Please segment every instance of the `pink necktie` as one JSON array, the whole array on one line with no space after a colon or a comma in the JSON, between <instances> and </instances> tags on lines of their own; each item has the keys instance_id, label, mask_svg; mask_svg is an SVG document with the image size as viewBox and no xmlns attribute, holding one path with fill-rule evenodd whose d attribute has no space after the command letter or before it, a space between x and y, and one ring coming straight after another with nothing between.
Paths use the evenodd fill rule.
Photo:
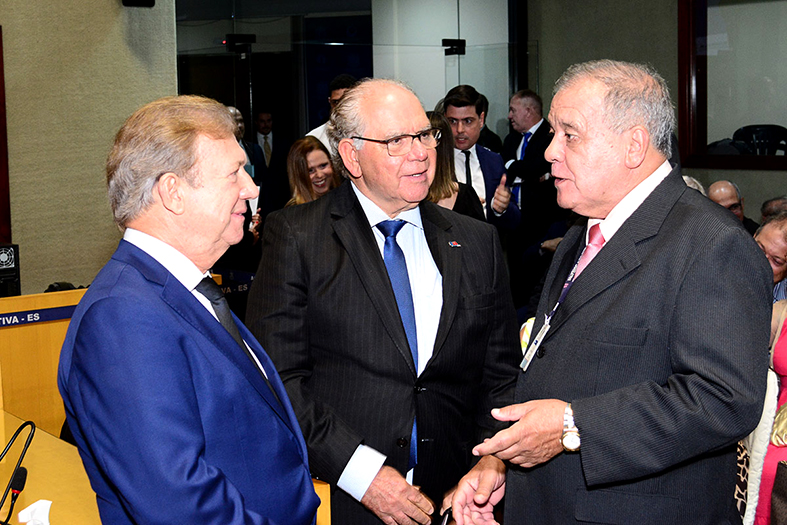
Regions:
<instances>
[{"instance_id":1,"label":"pink necktie","mask_svg":"<svg viewBox=\"0 0 787 525\"><path fill-rule=\"evenodd\" d=\"M589 231L589 242L582 254L577 264L577 268L575 274L574 279L576 279L589 263L595 257L605 244L605 240L600 229L599 224L594 224Z\"/></svg>"}]
</instances>

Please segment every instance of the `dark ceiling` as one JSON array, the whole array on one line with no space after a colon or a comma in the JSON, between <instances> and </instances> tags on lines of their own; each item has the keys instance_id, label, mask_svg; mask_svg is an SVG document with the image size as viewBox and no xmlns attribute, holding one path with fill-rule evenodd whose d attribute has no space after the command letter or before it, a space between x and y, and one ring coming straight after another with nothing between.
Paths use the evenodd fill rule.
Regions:
<instances>
[{"instance_id":1,"label":"dark ceiling","mask_svg":"<svg viewBox=\"0 0 787 525\"><path fill-rule=\"evenodd\" d=\"M214 20L237 18L259 18L293 16L303 16L315 13L328 13L371 12L371 0L339 0L335 1L327 0L176 0L176 17L178 22Z\"/></svg>"}]
</instances>

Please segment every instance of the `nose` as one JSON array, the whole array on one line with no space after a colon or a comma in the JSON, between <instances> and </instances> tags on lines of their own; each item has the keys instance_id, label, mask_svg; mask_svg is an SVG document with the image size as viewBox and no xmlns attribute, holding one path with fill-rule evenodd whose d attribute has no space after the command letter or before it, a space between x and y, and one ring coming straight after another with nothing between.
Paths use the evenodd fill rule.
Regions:
<instances>
[{"instance_id":1,"label":"nose","mask_svg":"<svg viewBox=\"0 0 787 525\"><path fill-rule=\"evenodd\" d=\"M410 152L410 156L413 160L422 161L426 159L428 155L428 150L418 138L413 140L412 148Z\"/></svg>"},{"instance_id":2,"label":"nose","mask_svg":"<svg viewBox=\"0 0 787 525\"><path fill-rule=\"evenodd\" d=\"M551 163L558 162L562 160L563 148L557 133L556 133L550 143L544 154L546 160Z\"/></svg>"},{"instance_id":3,"label":"nose","mask_svg":"<svg viewBox=\"0 0 787 525\"><path fill-rule=\"evenodd\" d=\"M239 177L239 181L241 185L240 198L245 200L252 199L258 197L259 193L258 189L250 175L246 172L245 168L241 168Z\"/></svg>"}]
</instances>

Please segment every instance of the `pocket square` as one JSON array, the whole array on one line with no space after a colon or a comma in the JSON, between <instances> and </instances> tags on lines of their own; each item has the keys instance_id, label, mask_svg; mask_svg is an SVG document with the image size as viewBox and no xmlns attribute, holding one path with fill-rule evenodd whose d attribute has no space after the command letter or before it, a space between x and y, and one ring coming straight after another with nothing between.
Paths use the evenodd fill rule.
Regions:
<instances>
[{"instance_id":1,"label":"pocket square","mask_svg":"<svg viewBox=\"0 0 787 525\"><path fill-rule=\"evenodd\" d=\"M459 242L455 241L449 241L448 243L449 247L456 248L461 248L461 244Z\"/></svg>"}]
</instances>

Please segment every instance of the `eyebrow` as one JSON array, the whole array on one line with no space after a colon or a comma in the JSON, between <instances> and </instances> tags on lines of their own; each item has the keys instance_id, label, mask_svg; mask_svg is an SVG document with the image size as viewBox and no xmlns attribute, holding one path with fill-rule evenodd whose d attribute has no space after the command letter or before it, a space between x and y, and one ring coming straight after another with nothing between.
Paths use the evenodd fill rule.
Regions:
<instances>
[{"instance_id":1,"label":"eyebrow","mask_svg":"<svg viewBox=\"0 0 787 525\"><path fill-rule=\"evenodd\" d=\"M416 135L432 129L432 125L427 125L427 126L413 133L400 132L396 132L392 134L387 135L383 135L385 136L389 139L403 136ZM386 140L388 139L383 139Z\"/></svg>"}]
</instances>

